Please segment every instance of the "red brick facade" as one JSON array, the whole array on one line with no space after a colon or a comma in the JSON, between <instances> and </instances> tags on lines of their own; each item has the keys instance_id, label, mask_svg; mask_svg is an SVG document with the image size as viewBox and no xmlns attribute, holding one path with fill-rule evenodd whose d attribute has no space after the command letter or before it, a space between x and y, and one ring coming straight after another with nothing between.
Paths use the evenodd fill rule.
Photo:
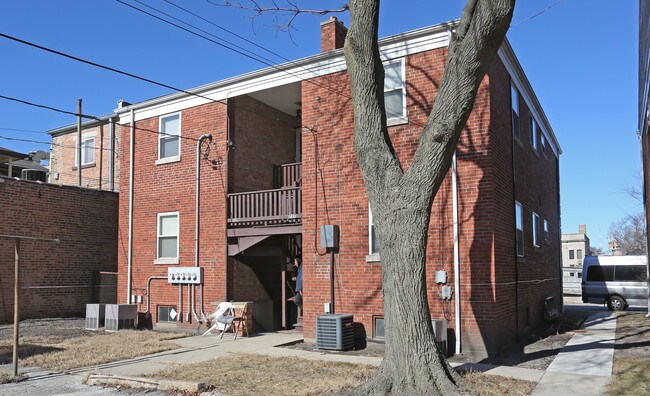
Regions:
<instances>
[{"instance_id":1,"label":"red brick facade","mask_svg":"<svg viewBox=\"0 0 650 396\"><path fill-rule=\"evenodd\" d=\"M61 240L57 246L53 242L24 240L20 244L21 270L21 319L78 316L84 316L86 303L114 303L116 298L115 273L117 269L117 238L118 216L117 211L118 197L116 193L18 180L0 178L0 206L2 210L2 220L0 224L0 235L13 235ZM14 240L0 239L1 296L0 307L0 324L13 322L14 284Z\"/></svg>"},{"instance_id":2,"label":"red brick facade","mask_svg":"<svg viewBox=\"0 0 650 396\"><path fill-rule=\"evenodd\" d=\"M204 133L212 133L214 140L208 162L202 160L200 265L205 270L204 311L213 311L209 303L223 300L256 301L256 322L266 321L264 328L277 329L282 306L292 311L293 307L281 298L281 272L288 268L290 256L284 236L272 235L257 244L257 250L247 250L230 259L227 244L239 243L226 235L226 193L273 189L273 166L295 162L297 154L302 154L302 249L304 288L304 337L315 338L315 320L330 298L329 257L320 246L319 226L329 223L341 226L341 248L335 263L335 297L336 313L353 313L359 336L374 338L374 320L383 316L380 260L369 254L369 214L367 198L353 147L353 119L347 75L342 71L302 80L298 115L288 114L251 95L231 95L226 101L181 109L181 161L157 165L159 116L138 119L135 133L133 207L132 294L144 296L140 311L146 311L148 279L166 276L168 265L156 264L157 213L179 212L179 266L194 266L194 219L196 139ZM444 304L434 278L435 270L445 269L449 285L454 285L454 224L451 174L447 177L433 203L427 255L428 300L433 318L447 318L453 334L456 330L454 300L460 299L462 353L478 355L495 354L544 320L543 298L554 295L556 304L561 304L558 159L547 138L543 153L541 135L536 136L538 150L533 150L529 140L530 111L522 94L519 104L521 139L513 139L511 119L510 76L502 59L497 57L481 85L474 108L457 148L457 179L460 274L460 293ZM403 168L410 166L422 127L431 108L444 68L447 48L418 51L404 57L407 119L390 127L391 138ZM121 129L119 268L119 300L126 303L128 254L130 128ZM159 306L181 307L181 322L192 321L187 288L168 284L165 279L151 280L150 309L155 324ZM517 258L515 246L515 200L523 205L524 258ZM533 247L532 226L533 211L548 223L549 236L537 247ZM295 130L302 126L301 148L296 146ZM324 38L339 36L323 27ZM138 111L150 111L146 105L135 106ZM328 49L336 49L338 44L330 42Z\"/></svg>"}]
</instances>

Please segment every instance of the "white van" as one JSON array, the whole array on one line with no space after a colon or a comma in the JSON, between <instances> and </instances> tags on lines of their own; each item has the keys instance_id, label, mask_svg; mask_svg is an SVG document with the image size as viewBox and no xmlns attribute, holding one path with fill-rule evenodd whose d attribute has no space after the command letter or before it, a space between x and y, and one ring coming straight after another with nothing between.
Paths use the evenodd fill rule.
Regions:
<instances>
[{"instance_id":1,"label":"white van","mask_svg":"<svg viewBox=\"0 0 650 396\"><path fill-rule=\"evenodd\" d=\"M582 285L582 302L587 303L606 304L610 310L624 310L630 305L646 305L648 297L647 262L646 256L586 256L583 262Z\"/></svg>"}]
</instances>

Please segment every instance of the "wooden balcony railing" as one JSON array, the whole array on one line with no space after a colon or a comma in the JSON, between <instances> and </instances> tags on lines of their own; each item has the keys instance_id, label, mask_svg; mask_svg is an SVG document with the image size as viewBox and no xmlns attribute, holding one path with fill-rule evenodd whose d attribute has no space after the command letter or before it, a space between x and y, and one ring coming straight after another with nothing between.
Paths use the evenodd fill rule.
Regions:
<instances>
[{"instance_id":1,"label":"wooden balcony railing","mask_svg":"<svg viewBox=\"0 0 650 396\"><path fill-rule=\"evenodd\" d=\"M279 188L296 187L300 186L301 182L301 163L293 163L291 164L285 164L278 166L274 166L274 180L274 188Z\"/></svg>"},{"instance_id":2,"label":"wooden balcony railing","mask_svg":"<svg viewBox=\"0 0 650 396\"><path fill-rule=\"evenodd\" d=\"M297 187L268 190L228 194L228 223L229 227L245 227L290 224L300 224L302 215L302 195L301 188Z\"/></svg>"}]
</instances>

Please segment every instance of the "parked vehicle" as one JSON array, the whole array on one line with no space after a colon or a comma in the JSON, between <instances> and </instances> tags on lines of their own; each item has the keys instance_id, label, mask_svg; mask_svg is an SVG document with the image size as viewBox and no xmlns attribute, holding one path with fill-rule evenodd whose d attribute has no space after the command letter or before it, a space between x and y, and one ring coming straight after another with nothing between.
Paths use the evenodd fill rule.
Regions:
<instances>
[{"instance_id":1,"label":"parked vehicle","mask_svg":"<svg viewBox=\"0 0 650 396\"><path fill-rule=\"evenodd\" d=\"M627 309L629 305L643 305L647 304L648 295L647 260L646 256L586 256L583 262L582 285L582 302L587 303L606 304L610 310L622 310Z\"/></svg>"}]
</instances>

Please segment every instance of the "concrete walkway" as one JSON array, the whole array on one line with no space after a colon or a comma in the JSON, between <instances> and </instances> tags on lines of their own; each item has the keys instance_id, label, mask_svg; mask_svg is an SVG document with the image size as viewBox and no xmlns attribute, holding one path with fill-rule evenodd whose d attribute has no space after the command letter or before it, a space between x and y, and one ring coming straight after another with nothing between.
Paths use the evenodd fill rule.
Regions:
<instances>
[{"instance_id":1,"label":"concrete walkway","mask_svg":"<svg viewBox=\"0 0 650 396\"><path fill-rule=\"evenodd\" d=\"M599 312L589 317L580 329L565 346L549 366L536 387L532 395L537 396L556 396L562 394L569 394L573 396L586 395L606 395L607 386L611 380L616 330L616 316L608 312Z\"/></svg>"},{"instance_id":2,"label":"concrete walkway","mask_svg":"<svg viewBox=\"0 0 650 396\"><path fill-rule=\"evenodd\" d=\"M69 375L58 373L50 373L32 369L20 370L27 375L27 380L16 384L0 385L0 395L29 394L47 394L51 395L68 394L125 394L123 389L90 387L81 384L83 378L90 373L95 373L127 378L139 377L162 370L173 365L198 363L226 356L232 353L252 353L273 356L290 356L313 360L345 362L378 366L383 358L336 354L277 347L302 340L302 335L292 332L277 332L233 339L229 334L220 339L216 336L195 336L173 340L182 348L137 358L96 366L72 370ZM604 395L611 376L616 324L616 317L606 312L600 312L591 316L556 357L546 371L535 370L513 367L478 364L453 364L459 370L471 370L539 383L532 394L537 396L570 394L574 396L587 395ZM146 394L164 394L155 392Z\"/></svg>"}]
</instances>

